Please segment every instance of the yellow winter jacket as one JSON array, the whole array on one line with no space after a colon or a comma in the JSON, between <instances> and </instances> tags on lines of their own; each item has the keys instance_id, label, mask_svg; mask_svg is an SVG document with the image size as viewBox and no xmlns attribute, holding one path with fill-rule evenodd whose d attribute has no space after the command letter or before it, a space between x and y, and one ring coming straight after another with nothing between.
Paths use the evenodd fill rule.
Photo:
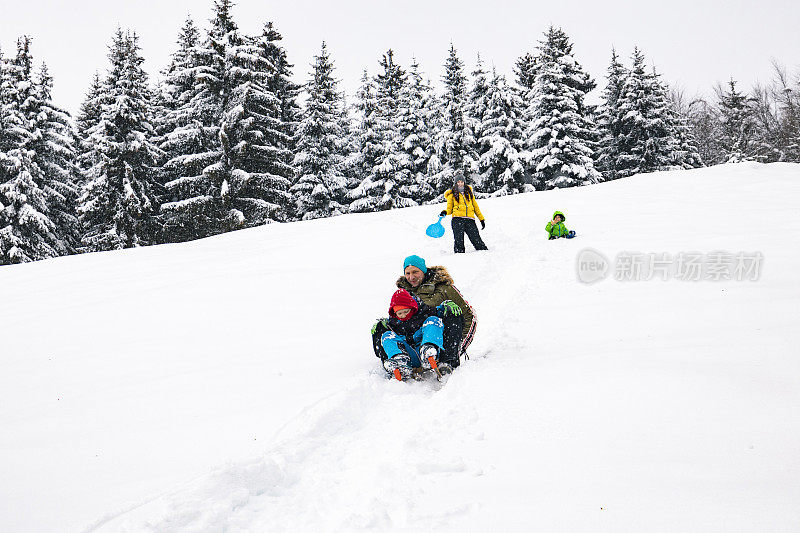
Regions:
<instances>
[{"instance_id":1,"label":"yellow winter jacket","mask_svg":"<svg viewBox=\"0 0 800 533\"><path fill-rule=\"evenodd\" d=\"M454 217L467 217L472 218L476 215L481 222L484 218L479 208L471 186L467 185L472 193L472 200L467 202L464 194L459 194L459 198L458 202L455 202L452 189L448 189L444 194L445 198L447 201L447 215L451 215Z\"/></svg>"}]
</instances>

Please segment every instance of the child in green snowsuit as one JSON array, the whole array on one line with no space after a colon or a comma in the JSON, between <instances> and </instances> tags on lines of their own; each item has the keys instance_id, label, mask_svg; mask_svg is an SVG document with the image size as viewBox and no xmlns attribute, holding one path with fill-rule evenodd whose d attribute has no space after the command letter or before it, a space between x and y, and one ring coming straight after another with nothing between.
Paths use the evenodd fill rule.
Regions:
<instances>
[{"instance_id":1,"label":"child in green snowsuit","mask_svg":"<svg viewBox=\"0 0 800 533\"><path fill-rule=\"evenodd\" d=\"M564 224L565 216L562 212L556 211L553 216L553 220L547 223L546 228L545 228L549 235L550 240L568 236L569 231Z\"/></svg>"}]
</instances>

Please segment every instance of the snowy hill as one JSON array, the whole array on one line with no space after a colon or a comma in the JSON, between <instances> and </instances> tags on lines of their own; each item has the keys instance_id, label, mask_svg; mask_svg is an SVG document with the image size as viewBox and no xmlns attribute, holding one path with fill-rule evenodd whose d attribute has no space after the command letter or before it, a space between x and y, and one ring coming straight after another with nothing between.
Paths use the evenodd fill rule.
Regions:
<instances>
[{"instance_id":1,"label":"snowy hill","mask_svg":"<svg viewBox=\"0 0 800 533\"><path fill-rule=\"evenodd\" d=\"M417 531L796 531L800 525L800 294L800 164L742 165L644 175L606 184L480 201L488 224L483 236L491 251L453 256L450 231L439 241L424 237L424 227L435 219L436 206L256 228L191 243L69 257L0 269L0 531L343 531L367 529ZM405 256L414 252L447 268L478 314L479 324L469 359L440 390L426 383L401 383L383 379L369 342L369 326L385 312ZM719 251L764 258L740 280L616 280L627 275L626 258L668 253L675 262L697 252L710 264ZM610 278L590 285L578 281L575 258L587 247L607 257ZM547 242L543 226L557 208L580 238Z\"/></svg>"}]
</instances>

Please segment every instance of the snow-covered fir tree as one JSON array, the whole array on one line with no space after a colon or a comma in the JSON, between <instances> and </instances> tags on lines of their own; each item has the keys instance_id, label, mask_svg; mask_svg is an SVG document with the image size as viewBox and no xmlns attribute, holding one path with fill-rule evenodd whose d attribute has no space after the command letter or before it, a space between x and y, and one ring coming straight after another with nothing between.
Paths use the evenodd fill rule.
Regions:
<instances>
[{"instance_id":1,"label":"snow-covered fir tree","mask_svg":"<svg viewBox=\"0 0 800 533\"><path fill-rule=\"evenodd\" d=\"M471 82L466 103L464 117L465 122L470 131L470 137L473 143L469 150L474 162L472 166L472 178L478 181L472 185L484 189L477 164L485 152L486 146L479 142L480 135L487 106L486 96L489 89L489 83L486 72L483 67L483 63L478 53L476 65L471 73Z\"/></svg>"},{"instance_id":2,"label":"snow-covered fir tree","mask_svg":"<svg viewBox=\"0 0 800 533\"><path fill-rule=\"evenodd\" d=\"M176 51L172 55L169 65L163 70L154 105L156 112L155 123L156 141L164 153L159 170L161 183L174 185L176 179L180 179L192 166L192 157L197 151L203 152L203 122L191 104L202 88L196 76L201 65L199 57L200 33L191 17L187 17L178 35ZM162 218L164 227L162 238L164 242L178 242L188 240L201 235L197 231L198 227L206 224L196 224L190 213L169 209L180 197L174 187L164 187L161 199Z\"/></svg>"},{"instance_id":3,"label":"snow-covered fir tree","mask_svg":"<svg viewBox=\"0 0 800 533\"><path fill-rule=\"evenodd\" d=\"M623 86L627 72L623 65L619 62L616 50L612 49L611 62L607 71L607 83L602 94L602 103L598 110L596 120L600 133L600 139L598 149L595 156L597 169L602 172L605 180L613 180L618 178L617 165L623 117L620 111L620 98L623 91Z\"/></svg>"},{"instance_id":4,"label":"snow-covered fir tree","mask_svg":"<svg viewBox=\"0 0 800 533\"><path fill-rule=\"evenodd\" d=\"M30 52L30 39L22 36L17 43L17 54L14 59L5 60L0 53L0 265L27 262L63 255L72 251L72 244L55 222L67 207L59 196L57 185L47 177L35 159L45 162L49 160L48 153L37 154L34 149L43 147L50 132L41 130L41 126L46 123L46 111L39 117L36 109L41 107L42 89L32 79L33 61Z\"/></svg>"},{"instance_id":5,"label":"snow-covered fir tree","mask_svg":"<svg viewBox=\"0 0 800 533\"><path fill-rule=\"evenodd\" d=\"M9 150L16 146L13 141L11 134L15 118L19 118L18 114L12 116L11 97L11 89L10 68L3 52L2 47L0 47L0 130L0 151L4 152Z\"/></svg>"},{"instance_id":6,"label":"snow-covered fir tree","mask_svg":"<svg viewBox=\"0 0 800 533\"><path fill-rule=\"evenodd\" d=\"M360 86L356 93L353 106L356 117L356 123L352 132L352 142L355 148L347 164L350 175L348 182L348 198L350 202L349 212L368 212L378 210L378 206L387 202L384 198L385 192L377 187L373 187L371 181L364 181L370 175L383 154L383 145L377 129L378 118L379 118L376 83L365 68L362 74Z\"/></svg>"},{"instance_id":7,"label":"snow-covered fir tree","mask_svg":"<svg viewBox=\"0 0 800 533\"><path fill-rule=\"evenodd\" d=\"M216 0L210 28L204 41L193 48L189 70L196 80L189 101L176 111L176 121L186 123L166 133L161 146L171 156L165 165L167 202L162 206L171 240L189 240L239 228L286 220L290 217L291 198L288 192L293 172L285 125L281 120L281 100L267 88L276 78L269 43L274 36L247 37L240 33L231 13L231 0Z\"/></svg>"},{"instance_id":8,"label":"snow-covered fir tree","mask_svg":"<svg viewBox=\"0 0 800 533\"><path fill-rule=\"evenodd\" d=\"M381 70L376 77L378 116L377 130L382 142L382 156L373 170L374 174L371 178L375 187L381 187L392 201L389 207L398 208L417 205L418 188L413 171L413 159L402 147L406 132L402 130L409 125L405 120L410 117L401 113L405 106L403 99L407 94L405 88L407 81L407 73L395 62L393 52L390 48L380 61Z\"/></svg>"},{"instance_id":9,"label":"snow-covered fir tree","mask_svg":"<svg viewBox=\"0 0 800 533\"><path fill-rule=\"evenodd\" d=\"M537 57L529 52L527 52L517 59L514 68L515 80L516 84L511 88L518 94L521 106L518 114L523 122L523 129L527 131L529 125L527 122L528 118L526 112L530 104L528 100L532 93L537 71Z\"/></svg>"},{"instance_id":10,"label":"snow-covered fir tree","mask_svg":"<svg viewBox=\"0 0 800 533\"><path fill-rule=\"evenodd\" d=\"M619 112L622 117L618 147L617 172L618 177L626 177L637 173L667 170L675 165L677 148L674 128L673 113L665 87L661 84L656 73L648 73L645 66L645 58L639 49L635 47L632 59L632 65L625 79L619 103Z\"/></svg>"},{"instance_id":11,"label":"snow-covered fir tree","mask_svg":"<svg viewBox=\"0 0 800 533\"><path fill-rule=\"evenodd\" d=\"M225 213L218 200L220 187L203 171L217 162L221 155L219 139L219 124L222 106L221 84L223 79L224 47L212 47L211 37L201 44L193 23L188 19L178 36L178 49L173 55L161 86L162 115L158 120L159 144L166 157L161 169L165 192L161 209L164 220L165 241L179 242L216 234L233 225L225 223ZM211 33L220 38L233 28L227 11L222 11L212 22Z\"/></svg>"},{"instance_id":12,"label":"snow-covered fir tree","mask_svg":"<svg viewBox=\"0 0 800 533\"><path fill-rule=\"evenodd\" d=\"M427 81L423 79L419 64L413 59L408 71L408 79L402 90L397 116L398 131L401 137L400 150L410 163L410 170L415 188L412 196L419 204L431 201L439 194L428 179L429 170L438 163L431 161L435 156L434 138L437 114L437 103L435 94Z\"/></svg>"},{"instance_id":13,"label":"snow-covered fir tree","mask_svg":"<svg viewBox=\"0 0 800 533\"><path fill-rule=\"evenodd\" d=\"M196 72L199 65L196 48L200 42L200 33L190 16L188 16L178 34L177 44L178 48L172 55L169 65L162 72L162 80L159 85L157 95L157 109L159 114L155 124L157 133L161 136L171 132L190 123L192 119L190 109L187 105L197 93L197 85Z\"/></svg>"},{"instance_id":14,"label":"snow-covered fir tree","mask_svg":"<svg viewBox=\"0 0 800 533\"><path fill-rule=\"evenodd\" d=\"M359 141L359 131L358 127L359 121L355 113L357 105L354 99L349 98L343 89L341 92L343 105L341 116L341 126L345 136L342 146L342 157L341 172L345 180L345 196L342 204L349 213L349 205L352 199L350 195L352 190L356 188L360 182L361 172L360 168L361 160L361 155Z\"/></svg>"},{"instance_id":15,"label":"snow-covered fir tree","mask_svg":"<svg viewBox=\"0 0 800 533\"><path fill-rule=\"evenodd\" d=\"M50 75L47 66L43 63L34 84L34 89L29 99L28 119L33 136L28 148L33 152L33 160L40 168L43 174L43 180L40 186L46 195L57 235L65 244L69 253L73 253L79 245L81 232L76 210L77 199L82 181L77 164L77 156L75 136L69 113L55 105L52 99L53 79Z\"/></svg>"},{"instance_id":16,"label":"snow-covered fir tree","mask_svg":"<svg viewBox=\"0 0 800 533\"><path fill-rule=\"evenodd\" d=\"M291 80L293 65L289 63L287 53L281 44L282 36L277 30L272 22L266 22L259 40L259 45L261 49L260 54L271 63L272 68L267 78L266 88L277 97L279 101L281 129L285 137L281 138L280 148L294 152L296 139L296 131L301 114L301 109L297 101L302 88Z\"/></svg>"},{"instance_id":17,"label":"snow-covered fir tree","mask_svg":"<svg viewBox=\"0 0 800 533\"><path fill-rule=\"evenodd\" d=\"M320 55L316 56L310 80L304 85L308 95L302 117L298 127L297 148L294 163L298 177L297 181L290 190L294 198L296 215L303 220L327 217L340 214L346 210L342 204L346 193L346 179L342 172L347 135L342 123L343 98L337 87L337 81L334 76L334 66L323 41Z\"/></svg>"},{"instance_id":18,"label":"snow-covered fir tree","mask_svg":"<svg viewBox=\"0 0 800 533\"><path fill-rule=\"evenodd\" d=\"M280 117L280 99L267 88L273 68L270 59L265 56L261 38L239 37L238 43L234 34L229 34L231 47L227 52L227 74L232 91L224 108L220 130L223 153L220 161L212 171L228 185L227 201L242 217L242 225L247 228L267 223L287 221L291 216L292 201L289 191L294 173L292 163L293 155L289 149L285 129Z\"/></svg>"},{"instance_id":19,"label":"snow-covered fir tree","mask_svg":"<svg viewBox=\"0 0 800 533\"><path fill-rule=\"evenodd\" d=\"M727 90L720 90L718 96L719 100L718 105L720 122L719 145L723 162L729 162L733 163L748 160L756 160L756 126L751 105L751 99L736 89L736 80L730 79Z\"/></svg>"},{"instance_id":20,"label":"snow-covered fir tree","mask_svg":"<svg viewBox=\"0 0 800 533\"><path fill-rule=\"evenodd\" d=\"M662 117L667 129L667 135L663 150L666 154L666 163L662 169L689 169L703 166L692 136L685 121L681 116L670 94L670 90L666 83L662 82L660 74L659 75L654 66L649 75L652 88L652 100L658 116Z\"/></svg>"},{"instance_id":21,"label":"snow-covered fir tree","mask_svg":"<svg viewBox=\"0 0 800 533\"><path fill-rule=\"evenodd\" d=\"M91 158L95 163L87 172L88 179L79 202L79 215L84 231L82 239L86 251L114 250L157 243L160 230L157 218L158 210L157 200L158 188L155 165L160 153L153 141L151 94L147 84L147 76L142 67L142 59L137 35L117 29L108 55L111 65L104 82L99 123L89 131L94 153Z\"/></svg>"},{"instance_id":22,"label":"snow-covered fir tree","mask_svg":"<svg viewBox=\"0 0 800 533\"><path fill-rule=\"evenodd\" d=\"M32 159L33 152L21 146L7 151L0 151L0 265L19 263L45 259L66 254L69 250L56 234L58 230L53 221L46 196L36 182L43 179L41 171ZM0 134L8 134L1 130Z\"/></svg>"},{"instance_id":23,"label":"snow-covered fir tree","mask_svg":"<svg viewBox=\"0 0 800 533\"><path fill-rule=\"evenodd\" d=\"M529 92L527 113L528 127L525 144L527 162L538 189L549 189L596 183L603 178L593 164L593 146L598 133L584 102L586 94L594 85L590 77L575 60L572 54L572 46L566 34L560 29L550 27L545 36L545 40L540 42L536 76L533 89Z\"/></svg>"},{"instance_id":24,"label":"snow-covered fir tree","mask_svg":"<svg viewBox=\"0 0 800 533\"><path fill-rule=\"evenodd\" d=\"M486 94L482 97L484 110L479 131L478 147L481 154L478 166L484 190L491 192L495 196L512 194L533 190L533 187L525 184L525 162L522 152L524 141L524 122L519 113L522 107L520 95L513 88L508 86L504 77L494 72L488 85Z\"/></svg>"},{"instance_id":25,"label":"snow-covered fir tree","mask_svg":"<svg viewBox=\"0 0 800 533\"><path fill-rule=\"evenodd\" d=\"M702 158L694 132L691 126L688 111L679 108L679 102L676 101L672 94L668 94L668 87L662 83L662 86L668 103L671 126L671 135L674 147L672 165L678 167L685 169L699 168L705 165Z\"/></svg>"},{"instance_id":26,"label":"snow-covered fir tree","mask_svg":"<svg viewBox=\"0 0 800 533\"><path fill-rule=\"evenodd\" d=\"M442 78L444 89L441 98L441 123L436 140L437 152L444 167L435 178L436 188L441 192L452 185L452 177L455 172L461 171L468 175L472 173L477 160L473 150L475 143L466 115L468 100L467 78L464 72L464 64L458 57L455 47L451 44L445 64L445 72Z\"/></svg>"},{"instance_id":27,"label":"snow-covered fir tree","mask_svg":"<svg viewBox=\"0 0 800 533\"><path fill-rule=\"evenodd\" d=\"M536 56L528 52L519 58L515 64L514 71L516 78L516 82L522 94L525 94L532 89L535 81L536 73Z\"/></svg>"},{"instance_id":28,"label":"snow-covered fir tree","mask_svg":"<svg viewBox=\"0 0 800 533\"><path fill-rule=\"evenodd\" d=\"M103 82L99 73L95 72L90 86L80 107L75 121L76 127L76 147L77 155L76 162L83 175L97 162L91 159L94 152L89 132L99 123L101 112L101 101L103 90Z\"/></svg>"},{"instance_id":29,"label":"snow-covered fir tree","mask_svg":"<svg viewBox=\"0 0 800 533\"><path fill-rule=\"evenodd\" d=\"M406 73L394 60L393 52L391 48L382 58L380 64L382 70L374 80L374 96L371 104L361 99L371 97L370 86L364 84L359 92L359 104L365 111L372 110L368 115L362 114L363 124L362 128L363 140L362 146L366 151L363 155L363 178L356 188L349 193L353 201L350 206L350 211L355 212L374 211L416 205L414 198L417 188L412 170L413 161L401 147L403 138L398 121L398 111L401 107L401 99L406 81Z\"/></svg>"}]
</instances>

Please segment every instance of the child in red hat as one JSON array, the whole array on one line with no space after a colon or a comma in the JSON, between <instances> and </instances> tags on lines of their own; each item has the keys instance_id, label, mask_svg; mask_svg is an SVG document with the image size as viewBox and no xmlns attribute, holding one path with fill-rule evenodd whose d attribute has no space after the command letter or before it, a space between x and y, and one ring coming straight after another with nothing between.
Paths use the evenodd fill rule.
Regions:
<instances>
[{"instance_id":1,"label":"child in red hat","mask_svg":"<svg viewBox=\"0 0 800 533\"><path fill-rule=\"evenodd\" d=\"M443 345L443 325L442 318L447 315L461 312L456 304L448 300L436 307L431 307L423 303L404 289L399 289L392 295L389 311L389 318L381 321L388 329L381 337L381 344L387 356L383 367L398 380L404 380L411 376L415 368L425 369L438 366L438 357ZM450 369L440 368L446 371Z\"/></svg>"}]
</instances>

